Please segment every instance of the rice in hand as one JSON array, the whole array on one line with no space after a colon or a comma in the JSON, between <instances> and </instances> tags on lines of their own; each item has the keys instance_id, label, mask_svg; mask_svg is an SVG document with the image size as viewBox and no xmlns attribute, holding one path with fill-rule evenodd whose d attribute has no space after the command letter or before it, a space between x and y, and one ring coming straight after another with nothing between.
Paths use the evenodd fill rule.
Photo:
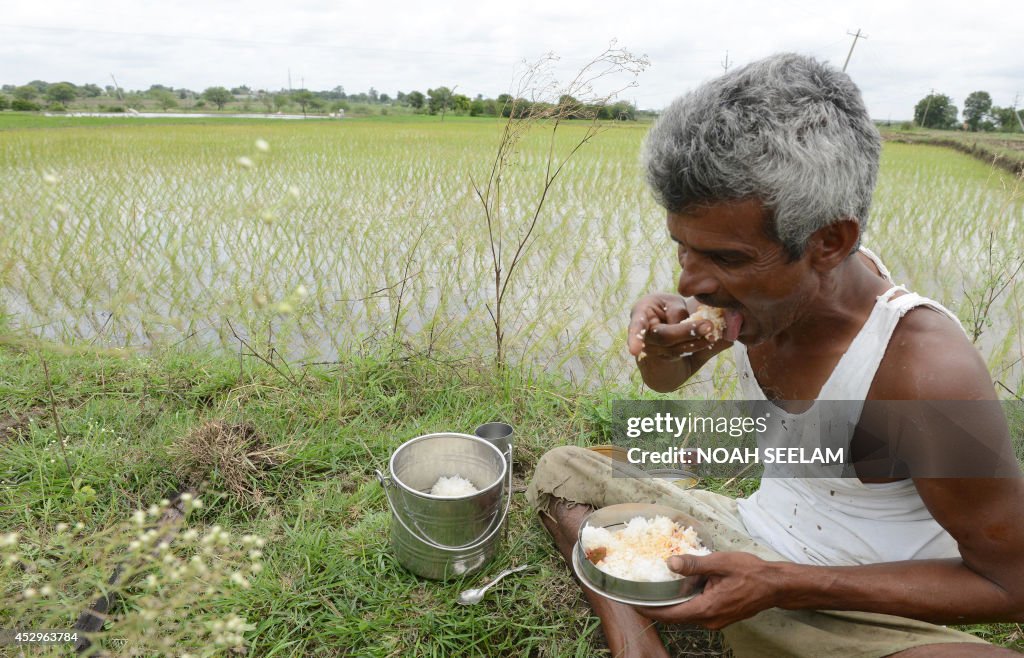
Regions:
<instances>
[{"instance_id":1,"label":"rice in hand","mask_svg":"<svg viewBox=\"0 0 1024 658\"><path fill-rule=\"evenodd\" d=\"M724 309L716 307L712 307L704 305L700 305L696 311L689 316L688 320L700 322L705 320L711 322L711 331L706 335L706 339L712 343L722 339L726 331L727 325L724 313Z\"/></svg>"},{"instance_id":2,"label":"rice in hand","mask_svg":"<svg viewBox=\"0 0 1024 658\"><path fill-rule=\"evenodd\" d=\"M429 493L436 496L453 497L461 497L470 495L478 492L478 490L471 481L458 475L451 476L441 476L432 487Z\"/></svg>"},{"instance_id":3,"label":"rice in hand","mask_svg":"<svg viewBox=\"0 0 1024 658\"><path fill-rule=\"evenodd\" d=\"M652 519L637 516L627 522L623 528L614 533L603 527L584 526L581 535L582 548L591 562L602 571L610 575L627 580L643 582L656 582L678 580L685 577L670 570L665 562L670 556L683 554L706 555L711 552L702 545L693 527L683 527L667 517L659 515Z\"/></svg>"}]
</instances>

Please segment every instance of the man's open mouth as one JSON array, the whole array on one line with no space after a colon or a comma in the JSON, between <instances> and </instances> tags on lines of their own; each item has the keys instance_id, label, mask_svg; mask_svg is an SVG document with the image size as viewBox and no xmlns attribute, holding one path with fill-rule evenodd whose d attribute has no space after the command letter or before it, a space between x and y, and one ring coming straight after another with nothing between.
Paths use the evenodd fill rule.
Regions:
<instances>
[{"instance_id":1,"label":"man's open mouth","mask_svg":"<svg viewBox=\"0 0 1024 658\"><path fill-rule=\"evenodd\" d=\"M744 319L742 313L735 309L725 308L724 313L726 324L726 329L723 338L731 342L736 341L740 333Z\"/></svg>"}]
</instances>

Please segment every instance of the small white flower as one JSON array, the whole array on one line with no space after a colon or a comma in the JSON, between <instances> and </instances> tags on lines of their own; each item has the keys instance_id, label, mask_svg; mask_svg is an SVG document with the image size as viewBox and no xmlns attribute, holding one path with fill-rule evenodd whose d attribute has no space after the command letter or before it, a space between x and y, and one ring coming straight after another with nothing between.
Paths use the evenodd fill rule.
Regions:
<instances>
[{"instance_id":1,"label":"small white flower","mask_svg":"<svg viewBox=\"0 0 1024 658\"><path fill-rule=\"evenodd\" d=\"M184 502L188 502L192 500L193 500L193 496L190 492L185 492L180 494L180 500Z\"/></svg>"},{"instance_id":2,"label":"small white flower","mask_svg":"<svg viewBox=\"0 0 1024 658\"><path fill-rule=\"evenodd\" d=\"M77 522L74 526L76 530L83 530L85 526L83 522Z\"/></svg>"},{"instance_id":3,"label":"small white flower","mask_svg":"<svg viewBox=\"0 0 1024 658\"><path fill-rule=\"evenodd\" d=\"M291 314L294 310L294 306L286 301L282 301L277 304L277 312L283 314Z\"/></svg>"},{"instance_id":4,"label":"small white flower","mask_svg":"<svg viewBox=\"0 0 1024 658\"><path fill-rule=\"evenodd\" d=\"M307 297L309 293L307 289L304 285L300 284L295 289L294 293L297 298L303 299Z\"/></svg>"},{"instance_id":5,"label":"small white flower","mask_svg":"<svg viewBox=\"0 0 1024 658\"><path fill-rule=\"evenodd\" d=\"M193 508L198 509L202 508L203 506L202 500L199 498L195 498L192 504Z\"/></svg>"},{"instance_id":6,"label":"small white flower","mask_svg":"<svg viewBox=\"0 0 1024 658\"><path fill-rule=\"evenodd\" d=\"M155 516L159 514L160 510L158 506L154 504L149 506L147 510L147 514L151 516Z\"/></svg>"},{"instance_id":7,"label":"small white flower","mask_svg":"<svg viewBox=\"0 0 1024 658\"><path fill-rule=\"evenodd\" d=\"M254 166L252 159L246 156L240 156L236 161L238 165L244 168L249 169L253 168Z\"/></svg>"},{"instance_id":8,"label":"small white flower","mask_svg":"<svg viewBox=\"0 0 1024 658\"><path fill-rule=\"evenodd\" d=\"M141 510L137 510L133 512L132 519L135 524L140 526L144 524L146 519L145 512Z\"/></svg>"},{"instance_id":9,"label":"small white flower","mask_svg":"<svg viewBox=\"0 0 1024 658\"><path fill-rule=\"evenodd\" d=\"M39 592L41 596L48 597L46 596L51 596L54 592L53 588L49 585L45 585L40 588Z\"/></svg>"},{"instance_id":10,"label":"small white flower","mask_svg":"<svg viewBox=\"0 0 1024 658\"><path fill-rule=\"evenodd\" d=\"M147 588L154 588L158 585L158 581L157 577L153 574L149 574L145 580Z\"/></svg>"},{"instance_id":11,"label":"small white flower","mask_svg":"<svg viewBox=\"0 0 1024 658\"><path fill-rule=\"evenodd\" d=\"M60 181L59 177L55 174L51 172L43 172L42 178L45 183L49 185L55 185Z\"/></svg>"},{"instance_id":12,"label":"small white flower","mask_svg":"<svg viewBox=\"0 0 1024 658\"><path fill-rule=\"evenodd\" d=\"M250 568L253 574L257 574L261 572L263 569L263 567L261 563L253 563Z\"/></svg>"},{"instance_id":13,"label":"small white flower","mask_svg":"<svg viewBox=\"0 0 1024 658\"><path fill-rule=\"evenodd\" d=\"M61 533L65 532L69 529L69 525L66 523L61 522L63 523L58 523L56 526L56 531L57 533Z\"/></svg>"},{"instance_id":14,"label":"small white flower","mask_svg":"<svg viewBox=\"0 0 1024 658\"><path fill-rule=\"evenodd\" d=\"M194 555L190 560L191 567L198 575L204 576L210 571L200 555Z\"/></svg>"},{"instance_id":15,"label":"small white flower","mask_svg":"<svg viewBox=\"0 0 1024 658\"><path fill-rule=\"evenodd\" d=\"M263 555L262 551L258 550L250 550L249 555L250 559L255 560L257 560L263 556Z\"/></svg>"},{"instance_id":16,"label":"small white flower","mask_svg":"<svg viewBox=\"0 0 1024 658\"><path fill-rule=\"evenodd\" d=\"M235 583L244 589L249 589L251 586L249 582L242 573L236 571L231 574L230 578L231 582Z\"/></svg>"},{"instance_id":17,"label":"small white flower","mask_svg":"<svg viewBox=\"0 0 1024 658\"><path fill-rule=\"evenodd\" d=\"M0 547L16 546L18 542L19 538L19 534L16 532L11 532L0 536Z\"/></svg>"},{"instance_id":18,"label":"small white flower","mask_svg":"<svg viewBox=\"0 0 1024 658\"><path fill-rule=\"evenodd\" d=\"M295 199L300 199L300 190L298 186L294 185L290 185L287 190L289 195L290 195Z\"/></svg>"},{"instance_id":19,"label":"small white flower","mask_svg":"<svg viewBox=\"0 0 1024 658\"><path fill-rule=\"evenodd\" d=\"M37 595L37 591L31 587L24 590L23 594L25 599L29 599L33 598Z\"/></svg>"},{"instance_id":20,"label":"small white flower","mask_svg":"<svg viewBox=\"0 0 1024 658\"><path fill-rule=\"evenodd\" d=\"M270 149L270 145L266 140L262 139L257 139L255 142L255 146L259 151L264 152L268 152Z\"/></svg>"}]
</instances>

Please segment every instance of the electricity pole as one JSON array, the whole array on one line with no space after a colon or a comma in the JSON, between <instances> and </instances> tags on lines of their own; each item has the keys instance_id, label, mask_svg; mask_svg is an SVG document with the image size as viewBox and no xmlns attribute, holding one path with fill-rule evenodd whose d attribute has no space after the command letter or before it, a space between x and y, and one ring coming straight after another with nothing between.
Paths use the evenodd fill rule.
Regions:
<instances>
[{"instance_id":1,"label":"electricity pole","mask_svg":"<svg viewBox=\"0 0 1024 658\"><path fill-rule=\"evenodd\" d=\"M858 39L862 38L866 39L867 35L862 36L859 27L856 34L848 32L848 34L854 37L853 42L849 51L845 62L842 69L845 72L851 56Z\"/></svg>"},{"instance_id":2,"label":"electricity pole","mask_svg":"<svg viewBox=\"0 0 1024 658\"><path fill-rule=\"evenodd\" d=\"M1013 114L1017 121L1020 127L1022 132L1024 132L1024 121L1022 121L1021 115L1017 111L1016 106L1019 99L1019 94L1015 95L1015 99L1012 108Z\"/></svg>"},{"instance_id":3,"label":"electricity pole","mask_svg":"<svg viewBox=\"0 0 1024 658\"><path fill-rule=\"evenodd\" d=\"M728 72L729 65L729 58L728 51L726 51L725 58L725 59L722 63L723 68L724 72Z\"/></svg>"},{"instance_id":4,"label":"electricity pole","mask_svg":"<svg viewBox=\"0 0 1024 658\"><path fill-rule=\"evenodd\" d=\"M932 88L929 93L928 99L921 123L921 127L924 128L926 127L926 120L931 101L934 95L934 89Z\"/></svg>"},{"instance_id":5,"label":"electricity pole","mask_svg":"<svg viewBox=\"0 0 1024 658\"><path fill-rule=\"evenodd\" d=\"M113 74L111 72L110 76L114 83L115 89L117 93L119 99L124 104L124 98L121 92L120 86L118 84Z\"/></svg>"}]
</instances>

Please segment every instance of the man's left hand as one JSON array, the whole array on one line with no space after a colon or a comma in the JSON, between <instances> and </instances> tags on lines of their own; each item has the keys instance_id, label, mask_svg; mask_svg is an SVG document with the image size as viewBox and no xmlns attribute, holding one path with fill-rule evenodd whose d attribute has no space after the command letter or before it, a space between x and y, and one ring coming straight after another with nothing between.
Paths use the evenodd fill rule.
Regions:
<instances>
[{"instance_id":1,"label":"man's left hand","mask_svg":"<svg viewBox=\"0 0 1024 658\"><path fill-rule=\"evenodd\" d=\"M694 624L716 630L754 615L761 611L776 605L779 581L778 562L769 562L748 553L740 552L720 552L703 556L687 555L670 557L668 561L669 568L677 573L690 577L707 579L702 593L683 603L665 607L635 607L641 614L653 620L673 624L683 623Z\"/></svg>"}]
</instances>

